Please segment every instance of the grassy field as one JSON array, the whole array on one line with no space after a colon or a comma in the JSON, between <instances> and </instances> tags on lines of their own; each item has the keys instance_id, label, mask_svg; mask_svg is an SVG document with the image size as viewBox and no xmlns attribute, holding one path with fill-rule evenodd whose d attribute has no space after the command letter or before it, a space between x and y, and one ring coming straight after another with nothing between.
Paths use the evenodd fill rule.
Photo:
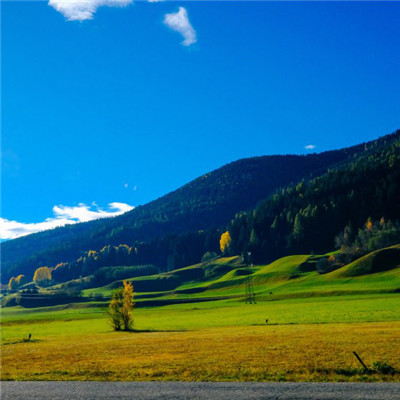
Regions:
<instances>
[{"instance_id":1,"label":"grassy field","mask_svg":"<svg viewBox=\"0 0 400 400\"><path fill-rule=\"evenodd\" d=\"M395 249L397 253L393 260L400 266L400 245L392 248L381 250L372 253L348 265L330 273L320 274L314 270L308 270L303 266L313 263L319 256L300 255L284 257L268 265L255 266L250 268L243 266L239 257L223 258L210 263L200 264L153 276L135 278L131 279L135 288L147 298L155 295L159 299L211 298L226 297L236 298L243 297L247 271L251 270L253 283L259 300L272 300L316 296L329 296L334 295L386 293L400 291L400 267L394 268L392 266L373 269L373 264L376 259ZM84 290L85 295L101 294L105 296L110 296L114 288L123 284L121 280L101 287ZM177 283L175 287L162 291L156 287L168 281ZM194 289L198 290L194 296L190 291Z\"/></svg>"},{"instance_id":2,"label":"grassy field","mask_svg":"<svg viewBox=\"0 0 400 400\"><path fill-rule=\"evenodd\" d=\"M135 313L135 332L127 333L113 332L100 308L81 305L67 307L63 306L27 310L16 307L4 309L2 313L2 380L27 380L225 380L260 381L270 380L327 381L400 381L400 361L397 349L400 345L400 296L396 294L377 295L344 296L264 301L250 305L230 300L137 309ZM392 374L378 372L364 373L351 351L357 351L369 366L376 361L386 362L397 370ZM33 338L30 342L24 341L30 332Z\"/></svg>"},{"instance_id":3,"label":"grassy field","mask_svg":"<svg viewBox=\"0 0 400 400\"><path fill-rule=\"evenodd\" d=\"M113 332L104 314L107 301L93 302L89 296L80 303L38 308L7 307L2 309L1 350L1 379L6 380L203 380L279 381L284 380L309 381L400 381L400 296L399 245L368 255L338 270L320 275L315 270L315 263L319 256L302 255L285 257L270 264L251 267L244 266L239 257L224 258L157 275L131 278L138 293L134 333ZM250 270L258 304L245 304L243 298L247 275ZM107 297L122 281L116 281L104 286L85 290L84 295L102 294ZM372 370L366 373L353 355L353 351L357 352ZM148 301L158 302L164 306L146 307ZM29 333L33 339L27 341Z\"/></svg>"}]
</instances>

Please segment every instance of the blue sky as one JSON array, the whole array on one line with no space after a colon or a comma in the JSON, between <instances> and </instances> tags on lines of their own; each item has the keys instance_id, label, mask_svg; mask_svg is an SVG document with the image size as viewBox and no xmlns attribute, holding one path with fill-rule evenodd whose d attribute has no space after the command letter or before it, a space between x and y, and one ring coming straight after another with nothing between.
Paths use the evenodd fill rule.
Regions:
<instances>
[{"instance_id":1,"label":"blue sky","mask_svg":"<svg viewBox=\"0 0 400 400\"><path fill-rule=\"evenodd\" d=\"M400 128L400 2L138 2L120 7L97 7L94 0L90 10L60 9L60 0L21 2L2 2L2 233L2 239L68 222L82 221L123 211L156 198L209 171L239 158L271 154L304 153L334 149L373 139ZM39 225L47 219L48 225Z\"/></svg>"}]
</instances>

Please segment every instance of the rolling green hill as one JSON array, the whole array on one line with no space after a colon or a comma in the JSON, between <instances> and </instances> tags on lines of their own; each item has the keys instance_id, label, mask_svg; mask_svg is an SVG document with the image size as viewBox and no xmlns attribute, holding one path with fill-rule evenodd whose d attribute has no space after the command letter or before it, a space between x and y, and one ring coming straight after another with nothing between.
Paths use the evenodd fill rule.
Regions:
<instances>
[{"instance_id":1,"label":"rolling green hill","mask_svg":"<svg viewBox=\"0 0 400 400\"><path fill-rule=\"evenodd\" d=\"M236 213L254 208L258 202L267 197L260 207L246 215L244 223L242 213L239 219L234 219L232 233L234 237L233 254L239 254L248 249L253 229L259 237L254 256L261 253L269 255L265 259L258 257L258 262L270 260L270 254L281 255L320 249L326 251L333 246L333 236L343 228L342 221L360 200L355 196L347 205L350 210L342 210L343 204L333 207L337 195L341 193L340 178L346 170L346 191L354 189L366 175L362 173L365 165L358 161L378 156L380 163L387 163L393 173L383 182L390 194L398 195L398 180L395 174L398 159L390 153L398 145L400 130L393 134L368 143L340 150L305 156L268 156L239 160L194 180L181 188L163 197L115 218L67 226L2 243L2 282L7 283L10 277L22 274L31 279L36 268L45 265L54 267L61 262L73 262L90 250L99 250L104 246L126 244L140 249L133 264L153 264L164 270L194 263L207 251L217 251L219 235ZM319 235L316 230L309 227L304 244L294 236L290 236L297 214L307 213L307 203L318 201L321 197L328 202L324 207L332 207L337 215L343 212L342 218L330 226L329 234ZM395 214L394 205L383 196L377 199L364 201L362 210L357 217L357 223L368 211L383 212L382 208L388 208L388 218ZM276 216L279 220L286 217L287 223L279 234L273 233L278 240L267 240ZM301 193L291 189L290 183L311 180L312 191ZM326 219L331 217L322 208L316 214L315 226L326 223ZM289 186L282 196L276 197L278 188ZM375 168L376 174L386 174L388 169ZM294 197L305 198L294 203ZM324 185L335 177L331 185ZM290 212L290 216L282 214Z\"/></svg>"},{"instance_id":2,"label":"rolling green hill","mask_svg":"<svg viewBox=\"0 0 400 400\"><path fill-rule=\"evenodd\" d=\"M224 258L215 263L198 264L187 268L176 270L166 274L131 279L138 294L138 302L148 302L148 298L156 297L161 305L161 300L184 300L234 298L240 300L244 298L246 282L249 272L253 283L257 300L273 300L287 298L316 297L320 296L358 294L363 293L383 293L400 291L400 259L396 259L396 266L393 265L394 260L391 255L394 248L398 254L399 246L372 253L349 265L327 274L320 274L314 270L305 272L303 268L304 263L319 256L302 255L285 257L267 265L258 265L250 268L243 266L240 257ZM102 291L104 295L110 295L113 288L120 286L123 282L115 282L105 287L90 289L86 294ZM173 281L173 285L169 286L161 283L169 278ZM391 261L387 265L381 254L387 254ZM374 263L378 271L373 271L368 267ZM349 271L359 271L349 277ZM219 269L220 273L215 274L211 272ZM159 286L153 283L158 280Z\"/></svg>"},{"instance_id":3,"label":"rolling green hill","mask_svg":"<svg viewBox=\"0 0 400 400\"><path fill-rule=\"evenodd\" d=\"M400 267L400 245L391 246L391 247L375 251L363 257L332 273L332 276L339 278L354 277L359 277L372 274L384 273Z\"/></svg>"},{"instance_id":4,"label":"rolling green hill","mask_svg":"<svg viewBox=\"0 0 400 400\"><path fill-rule=\"evenodd\" d=\"M136 302L139 307L190 302L213 301L224 299L244 300L246 284L250 276L256 295L256 300L265 301L292 298L319 297L358 294L396 293L400 291L400 244L373 252L357 260L330 273L321 274L316 271L316 262L325 255L296 255L284 257L266 265L257 265L250 267L243 264L241 257L222 258L163 273L146 276L140 276L128 279L133 283L136 294ZM79 298L79 302L91 302L95 297L106 302L114 289L123 285L121 280L116 280L106 285L83 290L83 297ZM39 299L46 295L51 296L59 287L42 289L38 295ZM26 299L20 303L29 306L38 306L33 296L28 294Z\"/></svg>"}]
</instances>

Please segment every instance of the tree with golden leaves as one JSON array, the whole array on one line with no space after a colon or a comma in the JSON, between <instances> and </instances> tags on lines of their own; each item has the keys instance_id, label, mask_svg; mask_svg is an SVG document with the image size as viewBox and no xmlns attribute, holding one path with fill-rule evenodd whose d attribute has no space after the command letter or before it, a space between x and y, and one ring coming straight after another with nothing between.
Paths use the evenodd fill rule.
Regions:
<instances>
[{"instance_id":1,"label":"tree with golden leaves","mask_svg":"<svg viewBox=\"0 0 400 400\"><path fill-rule=\"evenodd\" d=\"M133 286L131 282L123 281L124 286L114 290L112 296L108 309L106 313L110 319L111 324L114 330L118 331L122 330L127 331L131 330L133 325L133 311L134 303L133 301L134 297Z\"/></svg>"},{"instance_id":2,"label":"tree with golden leaves","mask_svg":"<svg viewBox=\"0 0 400 400\"><path fill-rule=\"evenodd\" d=\"M229 248L232 242L232 240L229 231L225 231L221 236L220 241L220 248L222 253L225 254L229 251Z\"/></svg>"},{"instance_id":3,"label":"tree with golden leaves","mask_svg":"<svg viewBox=\"0 0 400 400\"><path fill-rule=\"evenodd\" d=\"M369 217L366 223L366 227L367 231L371 231L373 227L373 223L371 217Z\"/></svg>"},{"instance_id":4,"label":"tree with golden leaves","mask_svg":"<svg viewBox=\"0 0 400 400\"><path fill-rule=\"evenodd\" d=\"M330 255L328 259L329 264L330 263L334 263L336 261L336 257L334 255Z\"/></svg>"},{"instance_id":5,"label":"tree with golden leaves","mask_svg":"<svg viewBox=\"0 0 400 400\"><path fill-rule=\"evenodd\" d=\"M40 267L35 271L34 275L33 280L36 284L41 285L48 285L51 281L52 277L50 268L46 267Z\"/></svg>"},{"instance_id":6,"label":"tree with golden leaves","mask_svg":"<svg viewBox=\"0 0 400 400\"><path fill-rule=\"evenodd\" d=\"M21 274L19 275L15 278L16 280L16 282L18 286L19 287L25 284L26 282L26 280L25 275Z\"/></svg>"},{"instance_id":7,"label":"tree with golden leaves","mask_svg":"<svg viewBox=\"0 0 400 400\"><path fill-rule=\"evenodd\" d=\"M15 277L11 277L9 281L8 286L9 290L13 290L17 289L18 285L17 284L16 279Z\"/></svg>"},{"instance_id":8,"label":"tree with golden leaves","mask_svg":"<svg viewBox=\"0 0 400 400\"><path fill-rule=\"evenodd\" d=\"M123 291L123 304L121 312L122 316L122 322L125 330L131 330L133 323L133 311L134 303L133 301L134 297L133 286L131 282L123 281L124 288Z\"/></svg>"}]
</instances>

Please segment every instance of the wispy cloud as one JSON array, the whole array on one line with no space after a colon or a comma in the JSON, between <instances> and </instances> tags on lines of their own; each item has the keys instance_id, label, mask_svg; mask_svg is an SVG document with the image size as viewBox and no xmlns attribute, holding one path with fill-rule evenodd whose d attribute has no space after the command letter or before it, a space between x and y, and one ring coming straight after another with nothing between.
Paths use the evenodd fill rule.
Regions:
<instances>
[{"instance_id":1,"label":"wispy cloud","mask_svg":"<svg viewBox=\"0 0 400 400\"><path fill-rule=\"evenodd\" d=\"M316 148L316 145L310 144L311 145L306 145L305 148L307 150L312 150Z\"/></svg>"},{"instance_id":2,"label":"wispy cloud","mask_svg":"<svg viewBox=\"0 0 400 400\"><path fill-rule=\"evenodd\" d=\"M89 20L93 18L93 16L99 7L103 6L116 7L124 7L134 2L131 0L49 0L48 4L61 13L69 21L80 21Z\"/></svg>"},{"instance_id":3,"label":"wispy cloud","mask_svg":"<svg viewBox=\"0 0 400 400\"><path fill-rule=\"evenodd\" d=\"M48 5L52 7L63 15L67 21L80 21L91 20L99 7L107 6L110 7L125 7L134 2L134 0L48 0ZM184 7L180 7L176 13L165 14L163 23L171 29L180 33L185 39L181 42L185 46L189 46L197 41L197 35L189 20L187 11ZM165 0L146 0L151 3L157 3Z\"/></svg>"},{"instance_id":4,"label":"wispy cloud","mask_svg":"<svg viewBox=\"0 0 400 400\"><path fill-rule=\"evenodd\" d=\"M107 209L103 210L94 203L90 206L82 203L77 206L72 207L60 205L53 207L53 217L45 219L45 221L37 223L24 223L0 218L0 239L4 240L8 239L12 239L45 230L51 229L69 224L74 224L80 222L85 222L98 219L117 216L133 209L134 207L124 203L114 202L108 205Z\"/></svg>"},{"instance_id":5,"label":"wispy cloud","mask_svg":"<svg viewBox=\"0 0 400 400\"><path fill-rule=\"evenodd\" d=\"M171 29L180 33L184 37L184 41L181 43L185 46L189 46L197 41L196 32L192 26L190 22L188 17L187 10L183 7L179 7L178 12L174 13L166 14L164 18L164 23Z\"/></svg>"}]
</instances>

